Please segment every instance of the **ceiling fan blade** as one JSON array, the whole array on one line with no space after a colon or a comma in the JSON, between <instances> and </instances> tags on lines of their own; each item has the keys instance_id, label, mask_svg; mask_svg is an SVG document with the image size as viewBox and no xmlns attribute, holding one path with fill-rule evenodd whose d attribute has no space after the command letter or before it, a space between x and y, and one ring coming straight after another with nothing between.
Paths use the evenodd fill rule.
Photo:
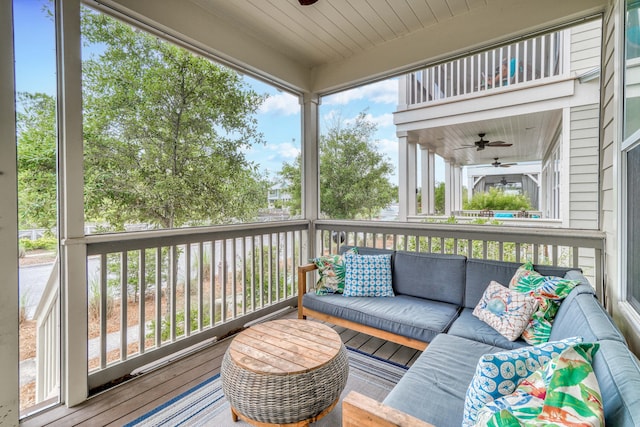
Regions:
<instances>
[{"instance_id":1,"label":"ceiling fan blade","mask_svg":"<svg viewBox=\"0 0 640 427\"><path fill-rule=\"evenodd\" d=\"M514 145L511 143L507 143L503 141L493 141L485 144L486 146L497 147L508 147Z\"/></svg>"},{"instance_id":2,"label":"ceiling fan blade","mask_svg":"<svg viewBox=\"0 0 640 427\"><path fill-rule=\"evenodd\" d=\"M513 165L511 164L500 164L499 167L504 167L502 168L510 167Z\"/></svg>"},{"instance_id":3,"label":"ceiling fan blade","mask_svg":"<svg viewBox=\"0 0 640 427\"><path fill-rule=\"evenodd\" d=\"M454 150L458 150L462 149L473 148L477 146L474 145L466 145L459 147L454 149Z\"/></svg>"}]
</instances>

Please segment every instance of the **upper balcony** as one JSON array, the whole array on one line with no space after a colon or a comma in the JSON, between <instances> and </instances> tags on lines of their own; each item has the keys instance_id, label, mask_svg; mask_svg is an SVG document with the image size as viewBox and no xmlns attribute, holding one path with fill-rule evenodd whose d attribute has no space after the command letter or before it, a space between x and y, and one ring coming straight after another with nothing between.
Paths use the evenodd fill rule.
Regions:
<instances>
[{"instance_id":1,"label":"upper balcony","mask_svg":"<svg viewBox=\"0 0 640 427\"><path fill-rule=\"evenodd\" d=\"M485 95L490 91L545 80L562 75L566 71L565 60L566 51L564 47L565 31L558 31L479 53L429 67L407 74L400 91L401 97L400 104L406 107L432 105L437 102L467 95Z\"/></svg>"}]
</instances>

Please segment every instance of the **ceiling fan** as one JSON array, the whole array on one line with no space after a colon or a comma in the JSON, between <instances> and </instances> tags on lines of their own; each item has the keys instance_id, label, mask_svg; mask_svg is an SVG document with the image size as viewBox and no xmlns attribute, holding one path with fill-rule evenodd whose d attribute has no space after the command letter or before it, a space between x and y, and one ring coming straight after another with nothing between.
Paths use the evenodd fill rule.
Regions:
<instances>
[{"instance_id":1,"label":"ceiling fan","mask_svg":"<svg viewBox=\"0 0 640 427\"><path fill-rule=\"evenodd\" d=\"M497 168L500 167L509 167L517 164L515 163L505 163L499 162L499 158L494 158L495 162L491 163L491 165Z\"/></svg>"},{"instance_id":2,"label":"ceiling fan","mask_svg":"<svg viewBox=\"0 0 640 427\"><path fill-rule=\"evenodd\" d=\"M477 151L485 150L485 147L509 147L513 145L513 144L502 141L492 141L484 140L485 133L479 133L480 140L475 141L473 145L466 145L459 148L471 148L475 147Z\"/></svg>"}]
</instances>

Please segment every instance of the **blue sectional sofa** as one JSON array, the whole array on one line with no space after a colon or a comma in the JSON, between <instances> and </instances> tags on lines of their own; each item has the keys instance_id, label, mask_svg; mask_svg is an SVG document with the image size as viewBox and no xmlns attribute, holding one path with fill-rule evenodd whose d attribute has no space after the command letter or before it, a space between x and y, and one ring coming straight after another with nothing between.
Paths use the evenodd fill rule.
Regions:
<instances>
[{"instance_id":1,"label":"blue sectional sofa","mask_svg":"<svg viewBox=\"0 0 640 427\"><path fill-rule=\"evenodd\" d=\"M315 317L419 349L425 350L383 402L375 402L353 391L343 402L343 426L370 425L434 425L440 427L461 425L466 393L481 355L527 346L523 340L509 341L488 325L471 314L491 280L507 285L520 264L472 259L456 255L428 254L359 248L361 254L392 253L392 273L395 298L344 297L339 295L317 295L306 290L306 273L314 267L300 266L299 317ZM640 426L640 368L637 358L630 352L621 333L596 298L592 287L579 271L550 266L534 266L542 274L570 278L581 282L562 303L553 324L550 342L579 335L587 342L598 342L600 347L593 360L594 371L602 394L607 426Z\"/></svg>"}]
</instances>

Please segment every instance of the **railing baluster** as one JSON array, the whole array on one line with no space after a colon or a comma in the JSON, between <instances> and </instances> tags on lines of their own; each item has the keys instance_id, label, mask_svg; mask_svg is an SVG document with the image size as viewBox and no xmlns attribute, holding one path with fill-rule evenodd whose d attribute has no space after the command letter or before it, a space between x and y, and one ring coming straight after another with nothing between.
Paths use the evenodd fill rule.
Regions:
<instances>
[{"instance_id":1,"label":"railing baluster","mask_svg":"<svg viewBox=\"0 0 640 427\"><path fill-rule=\"evenodd\" d=\"M236 248L237 238L231 239L232 249L232 267L231 278L232 300L232 317L233 319L237 318L237 291L238 293L237 284L237 246Z\"/></svg>"},{"instance_id":2,"label":"railing baluster","mask_svg":"<svg viewBox=\"0 0 640 427\"><path fill-rule=\"evenodd\" d=\"M228 314L227 305L227 278L228 274L227 257L227 239L221 239L221 246L220 250L221 254L221 274L219 278L221 291L221 321L224 323L227 319Z\"/></svg>"},{"instance_id":3,"label":"railing baluster","mask_svg":"<svg viewBox=\"0 0 640 427\"><path fill-rule=\"evenodd\" d=\"M217 271L216 254L216 250L217 240L212 239L211 243L210 274L210 305L211 326L215 326L217 313L216 306L217 295L216 294L216 275ZM219 273L217 276L219 281Z\"/></svg>"},{"instance_id":4,"label":"railing baluster","mask_svg":"<svg viewBox=\"0 0 640 427\"><path fill-rule=\"evenodd\" d=\"M558 265L558 251L559 247L557 245L553 245L551 246L552 252L552 260L551 265Z\"/></svg>"},{"instance_id":5,"label":"railing baluster","mask_svg":"<svg viewBox=\"0 0 640 427\"><path fill-rule=\"evenodd\" d=\"M256 242L257 236L252 236L251 239L251 281L250 279L251 287L251 311L256 311L257 307L256 306L256 256L257 246Z\"/></svg>"},{"instance_id":6,"label":"railing baluster","mask_svg":"<svg viewBox=\"0 0 640 427\"><path fill-rule=\"evenodd\" d=\"M246 244L246 237L243 237L241 241L242 243L242 248L241 271L241 278L242 300L242 312L245 316L247 312L247 304L246 271L247 266L246 261L247 254L246 249L247 249Z\"/></svg>"},{"instance_id":7,"label":"railing baluster","mask_svg":"<svg viewBox=\"0 0 640 427\"><path fill-rule=\"evenodd\" d=\"M288 273L289 269L288 268L289 259L288 252L288 247L289 233L284 231L284 249L283 253L284 269L284 284L283 282L284 290L283 296L285 300L288 296L288 277L289 279ZM340 242L340 235L338 235L337 241ZM337 247L339 247L339 243L337 243Z\"/></svg>"},{"instance_id":8,"label":"railing baluster","mask_svg":"<svg viewBox=\"0 0 640 427\"><path fill-rule=\"evenodd\" d=\"M579 267L579 248L575 246L573 248L572 246L573 263L572 267Z\"/></svg>"},{"instance_id":9,"label":"railing baluster","mask_svg":"<svg viewBox=\"0 0 640 427\"><path fill-rule=\"evenodd\" d=\"M107 303L110 297L108 294L107 254L100 254L100 294L101 298L100 303L100 368L103 369L107 366L107 320L108 308Z\"/></svg>"},{"instance_id":10,"label":"railing baluster","mask_svg":"<svg viewBox=\"0 0 640 427\"><path fill-rule=\"evenodd\" d=\"M127 317L128 313L127 307L128 301L128 265L127 252L121 252L121 267L120 284L121 288L120 303L121 313L120 320L120 360L123 361L127 359L127 349L128 345L127 343L128 321Z\"/></svg>"},{"instance_id":11,"label":"railing baluster","mask_svg":"<svg viewBox=\"0 0 640 427\"><path fill-rule=\"evenodd\" d=\"M538 264L539 262L539 252L540 248L538 244L533 244L533 260L534 264Z\"/></svg>"},{"instance_id":12,"label":"railing baluster","mask_svg":"<svg viewBox=\"0 0 640 427\"><path fill-rule=\"evenodd\" d=\"M198 330L202 330L204 327L204 261L204 247L203 242L199 242L198 245L198 310L197 308L198 316Z\"/></svg>"},{"instance_id":13,"label":"railing baluster","mask_svg":"<svg viewBox=\"0 0 640 427\"><path fill-rule=\"evenodd\" d=\"M259 301L260 307L264 307L264 289L265 285L264 278L264 236L262 233L259 237L259 277L258 281L259 285Z\"/></svg>"},{"instance_id":14,"label":"railing baluster","mask_svg":"<svg viewBox=\"0 0 640 427\"><path fill-rule=\"evenodd\" d=\"M504 261L504 245L502 241L500 241L498 245L499 245L499 259L500 261Z\"/></svg>"},{"instance_id":15,"label":"railing baluster","mask_svg":"<svg viewBox=\"0 0 640 427\"><path fill-rule=\"evenodd\" d=\"M154 332L155 336L155 344L156 348L160 348L162 344L162 269L162 247L156 247L156 254L155 277L156 281L155 285L156 289L155 296L155 330Z\"/></svg>"},{"instance_id":16,"label":"railing baluster","mask_svg":"<svg viewBox=\"0 0 640 427\"><path fill-rule=\"evenodd\" d=\"M535 80L537 73L537 62L538 57L537 44L537 38L533 38L531 41L532 47L532 72ZM544 77L542 74L540 77Z\"/></svg>"},{"instance_id":17,"label":"railing baluster","mask_svg":"<svg viewBox=\"0 0 640 427\"><path fill-rule=\"evenodd\" d=\"M523 43L523 68L524 76L523 81L528 81L533 79L529 70L529 66L528 49L529 42L530 41L526 40Z\"/></svg>"},{"instance_id":18,"label":"railing baluster","mask_svg":"<svg viewBox=\"0 0 640 427\"><path fill-rule=\"evenodd\" d=\"M184 314L183 318L184 324L184 336L190 336L191 332L191 263L191 245L186 243L185 248L185 273L184 296Z\"/></svg>"},{"instance_id":19,"label":"railing baluster","mask_svg":"<svg viewBox=\"0 0 640 427\"><path fill-rule=\"evenodd\" d=\"M273 264L272 262L273 254L272 235L271 232L268 236L268 249L269 247L268 256L268 303L269 305L273 302L273 298L272 285L273 287L272 278L272 270Z\"/></svg>"},{"instance_id":20,"label":"railing baluster","mask_svg":"<svg viewBox=\"0 0 640 427\"><path fill-rule=\"evenodd\" d=\"M138 262L139 266L138 272L139 292L138 333L139 341L138 352L142 355L145 351L145 328L146 318L145 314L146 294L146 248L141 248L139 254L139 258Z\"/></svg>"}]
</instances>

